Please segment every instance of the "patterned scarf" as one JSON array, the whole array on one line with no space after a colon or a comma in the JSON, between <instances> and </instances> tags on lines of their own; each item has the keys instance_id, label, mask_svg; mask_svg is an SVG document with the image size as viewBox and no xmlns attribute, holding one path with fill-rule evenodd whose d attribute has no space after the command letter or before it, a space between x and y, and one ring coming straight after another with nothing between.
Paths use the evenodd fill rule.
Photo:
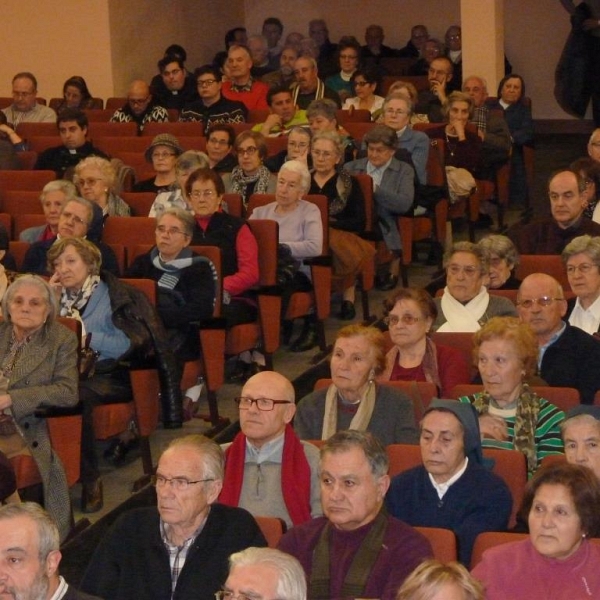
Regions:
<instances>
[{"instance_id":1,"label":"patterned scarf","mask_svg":"<svg viewBox=\"0 0 600 600\"><path fill-rule=\"evenodd\" d=\"M268 188L271 175L269 171L265 166L261 166L254 175L245 175L241 167L239 165L233 168L231 175L231 193L236 193L241 195L245 207L247 204L247 185L255 183L253 193L262 194L268 193Z\"/></svg>"},{"instance_id":2,"label":"patterned scarf","mask_svg":"<svg viewBox=\"0 0 600 600\"><path fill-rule=\"evenodd\" d=\"M80 291L74 291L63 288L60 301L60 316L67 317L75 318L82 321L81 315L90 298L100 281L100 275L89 275L84 282Z\"/></svg>"},{"instance_id":3,"label":"patterned scarf","mask_svg":"<svg viewBox=\"0 0 600 600\"><path fill-rule=\"evenodd\" d=\"M350 174L342 170L337 175L336 187L337 195L329 201L329 210L330 216L334 216L340 213L345 209L352 187L352 180Z\"/></svg>"}]
</instances>

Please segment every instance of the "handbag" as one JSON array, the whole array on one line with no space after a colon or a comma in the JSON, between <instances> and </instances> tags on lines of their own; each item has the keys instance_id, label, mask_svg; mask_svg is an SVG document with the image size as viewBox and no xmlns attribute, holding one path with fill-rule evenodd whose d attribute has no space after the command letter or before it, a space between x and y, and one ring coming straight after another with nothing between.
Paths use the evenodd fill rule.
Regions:
<instances>
[{"instance_id":1,"label":"handbag","mask_svg":"<svg viewBox=\"0 0 600 600\"><path fill-rule=\"evenodd\" d=\"M8 437L17 434L18 430L15 421L11 414L0 411L0 437ZM9 379L5 375L1 374L0 377L0 394L4 394L8 392Z\"/></svg>"},{"instance_id":2,"label":"handbag","mask_svg":"<svg viewBox=\"0 0 600 600\"><path fill-rule=\"evenodd\" d=\"M95 372L96 366L100 353L90 347L92 334L88 333L86 336L85 341L79 355L79 380L86 380L92 378Z\"/></svg>"}]
</instances>

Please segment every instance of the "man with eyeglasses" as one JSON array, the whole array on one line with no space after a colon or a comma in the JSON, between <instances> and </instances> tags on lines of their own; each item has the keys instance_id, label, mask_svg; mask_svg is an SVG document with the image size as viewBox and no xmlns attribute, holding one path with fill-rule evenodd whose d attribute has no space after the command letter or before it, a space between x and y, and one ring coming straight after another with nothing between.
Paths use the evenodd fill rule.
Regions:
<instances>
[{"instance_id":1,"label":"man with eyeglasses","mask_svg":"<svg viewBox=\"0 0 600 600\"><path fill-rule=\"evenodd\" d=\"M222 89L222 93L225 98L241 102L245 105L248 110L261 109L268 109L266 97L269 88L266 84L253 78L251 74L252 62L252 58L250 52L247 47L235 44L229 47L226 65L230 79L223 84Z\"/></svg>"},{"instance_id":2,"label":"man with eyeglasses","mask_svg":"<svg viewBox=\"0 0 600 600\"><path fill-rule=\"evenodd\" d=\"M222 591L215 593L216 600L306 600L307 595L305 574L298 560L288 554L272 548L249 548L231 556L229 560L230 564L230 572Z\"/></svg>"},{"instance_id":3,"label":"man with eyeglasses","mask_svg":"<svg viewBox=\"0 0 600 600\"><path fill-rule=\"evenodd\" d=\"M12 91L13 103L2 111L6 116L8 122L13 130L17 129L20 123L56 122L56 113L50 108L37 102L37 80L33 74L29 72L21 72L14 76L12 82Z\"/></svg>"},{"instance_id":4,"label":"man with eyeglasses","mask_svg":"<svg viewBox=\"0 0 600 600\"><path fill-rule=\"evenodd\" d=\"M266 542L258 526L250 514L244 510L216 503L223 484L223 453L216 443L201 435L188 435L173 440L160 458L153 481L156 490L157 506L132 510L122 515L100 542L84 576L81 586L84 591L106 598L117 600L128 600L135 598L162 600L173 598L180 600L213 600L228 577L228 556L252 546L265 547Z\"/></svg>"},{"instance_id":5,"label":"man with eyeglasses","mask_svg":"<svg viewBox=\"0 0 600 600\"><path fill-rule=\"evenodd\" d=\"M305 110L298 109L293 100L293 95L290 89L286 87L275 87L270 89L267 95L267 101L271 112L265 122L256 124L251 130L261 132L265 136L274 137L288 134L294 127L299 126L308 125L308 121Z\"/></svg>"},{"instance_id":6,"label":"man with eyeglasses","mask_svg":"<svg viewBox=\"0 0 600 600\"><path fill-rule=\"evenodd\" d=\"M518 316L515 307L508 298L489 294L485 285L488 281L490 258L485 249L470 242L457 242L444 254L443 265L446 272L447 283L442 297L434 300L438 309L438 315L433 327L434 331L447 332L477 332L486 321L495 316Z\"/></svg>"},{"instance_id":7,"label":"man with eyeglasses","mask_svg":"<svg viewBox=\"0 0 600 600\"><path fill-rule=\"evenodd\" d=\"M562 287L554 278L544 273L535 273L526 277L521 284L517 298L517 310L521 321L529 324L535 333L539 344L538 370L541 377L548 385L559 387L571 387L579 390L582 404L593 404L595 394L600 388L600 341L582 330L563 321L567 310L567 305Z\"/></svg>"},{"instance_id":8,"label":"man with eyeglasses","mask_svg":"<svg viewBox=\"0 0 600 600\"><path fill-rule=\"evenodd\" d=\"M548 181L548 194L550 202L551 217L546 217L525 225L516 225L510 228L507 234L515 244L520 254L560 254L568 243L576 237L583 235L600 236L600 224L596 223L583 215L588 203L587 185L580 173L569 170L560 170L551 175Z\"/></svg>"},{"instance_id":9,"label":"man with eyeglasses","mask_svg":"<svg viewBox=\"0 0 600 600\"><path fill-rule=\"evenodd\" d=\"M301 442L294 432L291 423L296 411L294 387L284 376L272 371L263 371L248 379L236 401L238 405L241 431L231 444L224 445L225 455L225 479L219 501L225 504L242 507L255 515L270 516L283 519L289 527L296 526L322 514L318 473L319 452L316 447L307 442Z\"/></svg>"},{"instance_id":10,"label":"man with eyeglasses","mask_svg":"<svg viewBox=\"0 0 600 600\"><path fill-rule=\"evenodd\" d=\"M205 136L208 129L213 125L231 123L244 123L247 119L248 110L243 102L226 98L222 94L222 75L217 67L207 64L195 70L194 75L196 80L199 99L185 106L180 113L179 122L190 122L203 121Z\"/></svg>"},{"instance_id":11,"label":"man with eyeglasses","mask_svg":"<svg viewBox=\"0 0 600 600\"><path fill-rule=\"evenodd\" d=\"M109 121L114 123L135 122L140 132L142 131L145 124L149 122L168 122L168 112L166 108L154 102L154 99L146 82L139 80L134 80L130 85L127 97L127 103L121 108L116 110Z\"/></svg>"}]
</instances>

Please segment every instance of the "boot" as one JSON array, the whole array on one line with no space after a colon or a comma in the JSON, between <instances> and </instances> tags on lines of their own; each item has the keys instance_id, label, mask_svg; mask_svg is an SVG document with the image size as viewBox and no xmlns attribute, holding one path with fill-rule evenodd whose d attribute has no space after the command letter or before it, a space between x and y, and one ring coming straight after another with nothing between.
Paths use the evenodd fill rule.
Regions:
<instances>
[{"instance_id":1,"label":"boot","mask_svg":"<svg viewBox=\"0 0 600 600\"><path fill-rule=\"evenodd\" d=\"M103 509L103 488L101 479L98 479L91 483L83 483L82 486L81 509L83 513L93 513Z\"/></svg>"},{"instance_id":2,"label":"boot","mask_svg":"<svg viewBox=\"0 0 600 600\"><path fill-rule=\"evenodd\" d=\"M318 345L318 339L315 320L314 316L307 316L304 321L303 329L299 338L289 347L292 352L304 352L309 350Z\"/></svg>"}]
</instances>

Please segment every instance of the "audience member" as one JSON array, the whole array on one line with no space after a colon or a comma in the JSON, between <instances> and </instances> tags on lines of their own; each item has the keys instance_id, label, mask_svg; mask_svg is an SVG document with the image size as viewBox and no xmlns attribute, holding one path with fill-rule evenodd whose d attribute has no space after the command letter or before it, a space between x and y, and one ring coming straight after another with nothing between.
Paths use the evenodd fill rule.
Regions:
<instances>
[{"instance_id":1,"label":"audience member","mask_svg":"<svg viewBox=\"0 0 600 600\"><path fill-rule=\"evenodd\" d=\"M267 74L277 69L271 63L269 53L269 48L267 39L262 35L255 34L248 37L247 46L251 56L252 60L251 74L253 78L260 79Z\"/></svg>"},{"instance_id":2,"label":"audience member","mask_svg":"<svg viewBox=\"0 0 600 600\"><path fill-rule=\"evenodd\" d=\"M427 28L423 25L416 25L411 28L411 36L407 44L396 53L400 57L420 58L421 52L426 42L429 38L429 34Z\"/></svg>"},{"instance_id":3,"label":"audience member","mask_svg":"<svg viewBox=\"0 0 600 600\"><path fill-rule=\"evenodd\" d=\"M253 78L251 74L252 58L247 47L238 45L233 45L228 49L227 68L230 80L223 83L221 90L222 94L226 99L238 101L244 104L248 110L268 108L266 97L269 88L266 84Z\"/></svg>"},{"instance_id":4,"label":"audience member","mask_svg":"<svg viewBox=\"0 0 600 600\"><path fill-rule=\"evenodd\" d=\"M314 100L308 107L306 113L310 129L314 137L318 133L329 132L337 134L343 146L344 152L344 162L352 161L355 157L355 150L356 150L352 136L338 123L337 114L338 107L333 100L326 98L319 100Z\"/></svg>"},{"instance_id":5,"label":"audience member","mask_svg":"<svg viewBox=\"0 0 600 600\"><path fill-rule=\"evenodd\" d=\"M506 529L511 512L513 499L505 482L497 475L484 468L480 433L477 414L471 406L454 401L433 399L420 425L420 444L422 465L396 475L392 480L386 499L386 504L391 515L413 526L445 528L452 530L457 536L459 561L466 566L470 565L473 546L478 535L487 531L502 531Z\"/></svg>"},{"instance_id":6,"label":"audience member","mask_svg":"<svg viewBox=\"0 0 600 600\"><path fill-rule=\"evenodd\" d=\"M210 127L206 133L206 151L209 161L209 166L217 172L221 174L230 173L237 164L236 158L232 151L235 140L235 132L231 125L223 124L217 124Z\"/></svg>"},{"instance_id":7,"label":"audience member","mask_svg":"<svg viewBox=\"0 0 600 600\"><path fill-rule=\"evenodd\" d=\"M82 160L90 156L95 156L107 159L107 155L99 149L93 146L91 142L87 140L88 128L88 117L81 109L65 108L57 116L57 126L62 144L45 150L38 156L34 169L39 170L50 170L55 171L57 179L71 179L73 175L73 168Z\"/></svg>"},{"instance_id":8,"label":"audience member","mask_svg":"<svg viewBox=\"0 0 600 600\"><path fill-rule=\"evenodd\" d=\"M286 37L285 44L292 46L295 48L299 55L302 53L302 45L301 43L304 38L303 34L296 32L290 32Z\"/></svg>"},{"instance_id":9,"label":"audience member","mask_svg":"<svg viewBox=\"0 0 600 600\"><path fill-rule=\"evenodd\" d=\"M226 98L222 93L222 76L218 68L213 65L204 65L194 72L197 84L199 98L190 104L186 104L180 112L179 122L202 121L205 134L212 125L218 124L246 122L248 110L243 102Z\"/></svg>"},{"instance_id":10,"label":"audience member","mask_svg":"<svg viewBox=\"0 0 600 600\"><path fill-rule=\"evenodd\" d=\"M582 404L593 404L595 394L600 387L600 373L597 368L600 360L600 341L577 327L572 326L562 320L566 313L567 307L562 287L555 279L545 273L535 273L524 278L518 293L517 306L519 316L524 323L528 323L535 332L539 344L538 371L540 376L548 385L560 387L571 387L579 390Z\"/></svg>"},{"instance_id":11,"label":"audience member","mask_svg":"<svg viewBox=\"0 0 600 600\"><path fill-rule=\"evenodd\" d=\"M329 40L329 32L326 22L322 19L314 19L309 22L309 36L316 46L317 53L314 57L317 61L319 71L324 78L335 73L338 68L338 62L336 59L337 45L333 43Z\"/></svg>"},{"instance_id":12,"label":"audience member","mask_svg":"<svg viewBox=\"0 0 600 600\"><path fill-rule=\"evenodd\" d=\"M472 396L459 398L460 402L471 402L480 416L480 428L484 447L493 447L503 449L515 449L525 454L529 475L534 474L545 455L562 453L562 444L559 433L559 426L565 413L531 390L526 382L534 376L537 364L538 346L535 333L531 327L515 318L498 317L490 320L474 335L474 355L485 390Z\"/></svg>"},{"instance_id":13,"label":"audience member","mask_svg":"<svg viewBox=\"0 0 600 600\"><path fill-rule=\"evenodd\" d=\"M378 25L369 25L365 31L365 45L361 47L361 52L363 59L374 59L376 63L382 58L390 58L396 56L396 51L393 49L383 44L385 37L383 26Z\"/></svg>"},{"instance_id":14,"label":"audience member","mask_svg":"<svg viewBox=\"0 0 600 600\"><path fill-rule=\"evenodd\" d=\"M414 111L420 114L425 114L430 122L434 122L438 123L444 121L444 116L442 112L442 108L446 102L448 96L452 90L450 85L453 80L453 67L451 61L445 57L441 56L432 60L425 74L428 76L429 84L429 90L423 90L418 93L418 101Z\"/></svg>"},{"instance_id":15,"label":"audience member","mask_svg":"<svg viewBox=\"0 0 600 600\"><path fill-rule=\"evenodd\" d=\"M596 128L590 136L587 147L587 151L590 158L597 162L600 162L600 128Z\"/></svg>"},{"instance_id":16,"label":"audience member","mask_svg":"<svg viewBox=\"0 0 600 600\"><path fill-rule=\"evenodd\" d=\"M57 114L67 108L84 110L98 108L102 108L102 105L98 106L91 94L83 77L79 76L72 76L64 82L62 93L63 99L56 110Z\"/></svg>"},{"instance_id":17,"label":"audience member","mask_svg":"<svg viewBox=\"0 0 600 600\"><path fill-rule=\"evenodd\" d=\"M488 288L493 290L497 289L512 290L518 289L522 281L517 279L514 273L515 269L519 263L520 259L516 248L510 239L504 235L486 235L477 244L488 253L490 259Z\"/></svg>"},{"instance_id":18,"label":"audience member","mask_svg":"<svg viewBox=\"0 0 600 600\"><path fill-rule=\"evenodd\" d=\"M574 238L584 235L600 236L600 225L584 217L583 213L587 203L587 197L586 184L578 173L568 170L561 170L551 175L548 181L548 194L550 202L551 217L540 219L525 225L515 225L509 230L508 234L514 242L521 254L560 254L564 249Z\"/></svg>"},{"instance_id":19,"label":"audience member","mask_svg":"<svg viewBox=\"0 0 600 600\"><path fill-rule=\"evenodd\" d=\"M456 81L461 82L463 81L462 67L462 31L460 26L456 25L452 25L446 30L444 39L445 43L445 54L453 64L453 75Z\"/></svg>"},{"instance_id":20,"label":"audience member","mask_svg":"<svg viewBox=\"0 0 600 600\"><path fill-rule=\"evenodd\" d=\"M223 454L216 443L200 435L188 435L173 440L160 458L153 480L158 500L157 506L129 511L122 515L100 542L82 581L82 589L103 597L123 600L136 597L160 600L173 597L183 600L212 600L227 578L229 556L251 546L265 546L266 542L252 516L242 509L216 503L223 484Z\"/></svg>"},{"instance_id":21,"label":"audience member","mask_svg":"<svg viewBox=\"0 0 600 600\"><path fill-rule=\"evenodd\" d=\"M184 59L181 55L175 54L166 54L157 64L161 80L153 80L153 85L150 91L157 104L167 109L174 109L181 110L187 105L197 100L198 96L195 76L188 72L185 67Z\"/></svg>"},{"instance_id":22,"label":"audience member","mask_svg":"<svg viewBox=\"0 0 600 600\"><path fill-rule=\"evenodd\" d=\"M433 61L438 58L444 57L444 47L441 41L435 38L429 38L425 43L420 57L408 70L408 74L411 76L423 76L428 75ZM448 92L453 90L453 83L448 82Z\"/></svg>"},{"instance_id":23,"label":"audience member","mask_svg":"<svg viewBox=\"0 0 600 600\"><path fill-rule=\"evenodd\" d=\"M294 62L294 74L296 82L293 87L294 101L297 106L302 109L307 109L310 103L314 100L320 100L326 98L334 101L339 109L341 106L341 101L338 94L325 85L319 77L319 73L316 60L309 56L301 56Z\"/></svg>"},{"instance_id":24,"label":"audience member","mask_svg":"<svg viewBox=\"0 0 600 600\"><path fill-rule=\"evenodd\" d=\"M379 118L383 106L384 98L375 93L379 83L379 77L377 72L374 67L360 67L355 70L350 79L350 83L353 90L351 96L345 99L342 109L351 111L354 109L368 110L371 114L371 120L375 121Z\"/></svg>"},{"instance_id":25,"label":"audience member","mask_svg":"<svg viewBox=\"0 0 600 600\"><path fill-rule=\"evenodd\" d=\"M273 17L268 17L263 21L262 30L262 35L266 38L268 45L269 60L273 69L277 69L280 63L279 59L283 49L281 42L284 27L280 19Z\"/></svg>"},{"instance_id":26,"label":"audience member","mask_svg":"<svg viewBox=\"0 0 600 600\"><path fill-rule=\"evenodd\" d=\"M109 122L119 123L126 122L135 122L140 132L143 130L145 124L149 122L168 122L168 112L166 108L156 103L146 82L139 80L134 80L130 85L127 96L127 103L121 108L116 110Z\"/></svg>"},{"instance_id":27,"label":"audience member","mask_svg":"<svg viewBox=\"0 0 600 600\"><path fill-rule=\"evenodd\" d=\"M578 173L584 180L586 185L587 199L587 205L584 211L584 217L592 219L595 223L600 223L600 208L597 207L600 200L600 163L588 156L577 159L569 165L569 169Z\"/></svg>"},{"instance_id":28,"label":"audience member","mask_svg":"<svg viewBox=\"0 0 600 600\"><path fill-rule=\"evenodd\" d=\"M146 162L151 163L156 174L155 176L135 183L133 187L133 192L148 192L156 194L163 192L170 191L176 183L176 174L175 167L177 159L183 152L178 140L175 136L167 133L163 133L155 136L151 143L145 151L144 155Z\"/></svg>"},{"instance_id":29,"label":"audience member","mask_svg":"<svg viewBox=\"0 0 600 600\"><path fill-rule=\"evenodd\" d=\"M16 130L20 123L31 122L56 122L56 113L47 106L37 103L37 81L34 75L29 72L20 72L15 75L12 80L12 91L13 103L6 108L2 109L12 129Z\"/></svg>"},{"instance_id":30,"label":"audience member","mask_svg":"<svg viewBox=\"0 0 600 600\"><path fill-rule=\"evenodd\" d=\"M221 592L217 592L216 600L229 600L235 597L264 598L276 598L280 600L306 600L306 577L302 567L297 559L276 549L251 547L230 556L230 572Z\"/></svg>"},{"instance_id":31,"label":"audience member","mask_svg":"<svg viewBox=\"0 0 600 600\"><path fill-rule=\"evenodd\" d=\"M54 519L38 505L31 502L0 507L0 554L3 558L0 568L0 595L16 599L54 600L58 598L66 600L100 600L99 598L80 592L70 585L59 574L59 566L61 559L59 532Z\"/></svg>"},{"instance_id":32,"label":"audience member","mask_svg":"<svg viewBox=\"0 0 600 600\"><path fill-rule=\"evenodd\" d=\"M288 138L287 149L283 150L278 153L267 158L264 162L265 166L273 173L277 173L286 161L291 160L298 160L306 164L310 168L312 161L310 153L311 137L311 129L304 127L294 127L289 131Z\"/></svg>"},{"instance_id":33,"label":"audience member","mask_svg":"<svg viewBox=\"0 0 600 600\"><path fill-rule=\"evenodd\" d=\"M352 36L346 36L342 38L338 44L337 53L339 64L339 71L325 80L325 85L337 93L342 103L344 102L354 94L354 90L351 80L352 76L360 64L361 58L361 48L359 42Z\"/></svg>"},{"instance_id":34,"label":"audience member","mask_svg":"<svg viewBox=\"0 0 600 600\"><path fill-rule=\"evenodd\" d=\"M236 27L235 28L228 30L225 35L225 50L218 52L213 59L212 63L216 66L219 72L224 72L225 65L227 60L229 48L233 45L246 46L247 44L247 32L245 27Z\"/></svg>"},{"instance_id":35,"label":"audience member","mask_svg":"<svg viewBox=\"0 0 600 600\"><path fill-rule=\"evenodd\" d=\"M437 316L438 312L435 302L422 288L401 288L394 296L384 301L385 314L384 321L388 328L390 338L393 345L386 355L386 366L379 381L427 381L436 385L438 395L442 398L450 398L452 390L456 385L470 383L470 372L469 365L460 351L453 347L434 343L428 334Z\"/></svg>"},{"instance_id":36,"label":"audience member","mask_svg":"<svg viewBox=\"0 0 600 600\"><path fill-rule=\"evenodd\" d=\"M298 558L307 574L310 598L379 598L383 600L393 600L398 588L414 568L424 559L431 557L431 546L421 535L407 525L388 515L384 508L384 498L389 486L388 459L383 445L371 434L358 431L341 431L331 437L321 449L320 471L321 475L321 494L324 516L293 528L284 535L279 545L280 549Z\"/></svg>"},{"instance_id":37,"label":"audience member","mask_svg":"<svg viewBox=\"0 0 600 600\"><path fill-rule=\"evenodd\" d=\"M580 405L567 411L565 419L561 424L561 436L563 441L565 455L567 462L584 466L590 468L600 481L600 407L595 405Z\"/></svg>"},{"instance_id":38,"label":"audience member","mask_svg":"<svg viewBox=\"0 0 600 600\"><path fill-rule=\"evenodd\" d=\"M434 330L444 332L476 332L488 321L494 316L516 316L516 310L511 301L503 297L489 294L485 285L489 272L490 258L486 251L477 245L470 242L456 242L444 255L443 266L446 271L447 283L443 296L435 299L438 315L433 326Z\"/></svg>"},{"instance_id":39,"label":"audience member","mask_svg":"<svg viewBox=\"0 0 600 600\"><path fill-rule=\"evenodd\" d=\"M28 147L28 143L11 128L7 123L7 116L0 110L0 170L19 170L23 167L17 153L19 152L26 151Z\"/></svg>"},{"instance_id":40,"label":"audience member","mask_svg":"<svg viewBox=\"0 0 600 600\"><path fill-rule=\"evenodd\" d=\"M298 109L293 100L293 92L288 88L271 87L267 94L267 102L270 109L270 113L264 122L257 124L251 129L260 133L265 136L274 136L285 135L294 127L308 124L306 111Z\"/></svg>"},{"instance_id":41,"label":"audience member","mask_svg":"<svg viewBox=\"0 0 600 600\"><path fill-rule=\"evenodd\" d=\"M417 434L411 402L405 394L393 388L376 382L385 367L385 341L381 332L375 328L354 324L345 327L338 331L330 363L332 382L329 388L315 391L300 400L293 426L301 439L327 439L337 431L348 429L371 432L383 445L398 443L416 443Z\"/></svg>"},{"instance_id":42,"label":"audience member","mask_svg":"<svg viewBox=\"0 0 600 600\"><path fill-rule=\"evenodd\" d=\"M219 501L230 506L240 506L256 516L268 516L283 519L289 527L300 525L321 514L320 491L318 472L319 453L317 448L308 442L301 442L292 429L291 422L296 411L294 388L290 382L280 374L272 371L265 371L250 378L242 388L240 397L234 399L238 405L241 431L231 443L223 446L225 453L225 477Z\"/></svg>"},{"instance_id":43,"label":"audience member","mask_svg":"<svg viewBox=\"0 0 600 600\"><path fill-rule=\"evenodd\" d=\"M282 49L278 57L277 69L264 75L261 80L271 88L276 87L291 87L295 80L294 75L294 64L300 55L295 46L286 44Z\"/></svg>"}]
</instances>

